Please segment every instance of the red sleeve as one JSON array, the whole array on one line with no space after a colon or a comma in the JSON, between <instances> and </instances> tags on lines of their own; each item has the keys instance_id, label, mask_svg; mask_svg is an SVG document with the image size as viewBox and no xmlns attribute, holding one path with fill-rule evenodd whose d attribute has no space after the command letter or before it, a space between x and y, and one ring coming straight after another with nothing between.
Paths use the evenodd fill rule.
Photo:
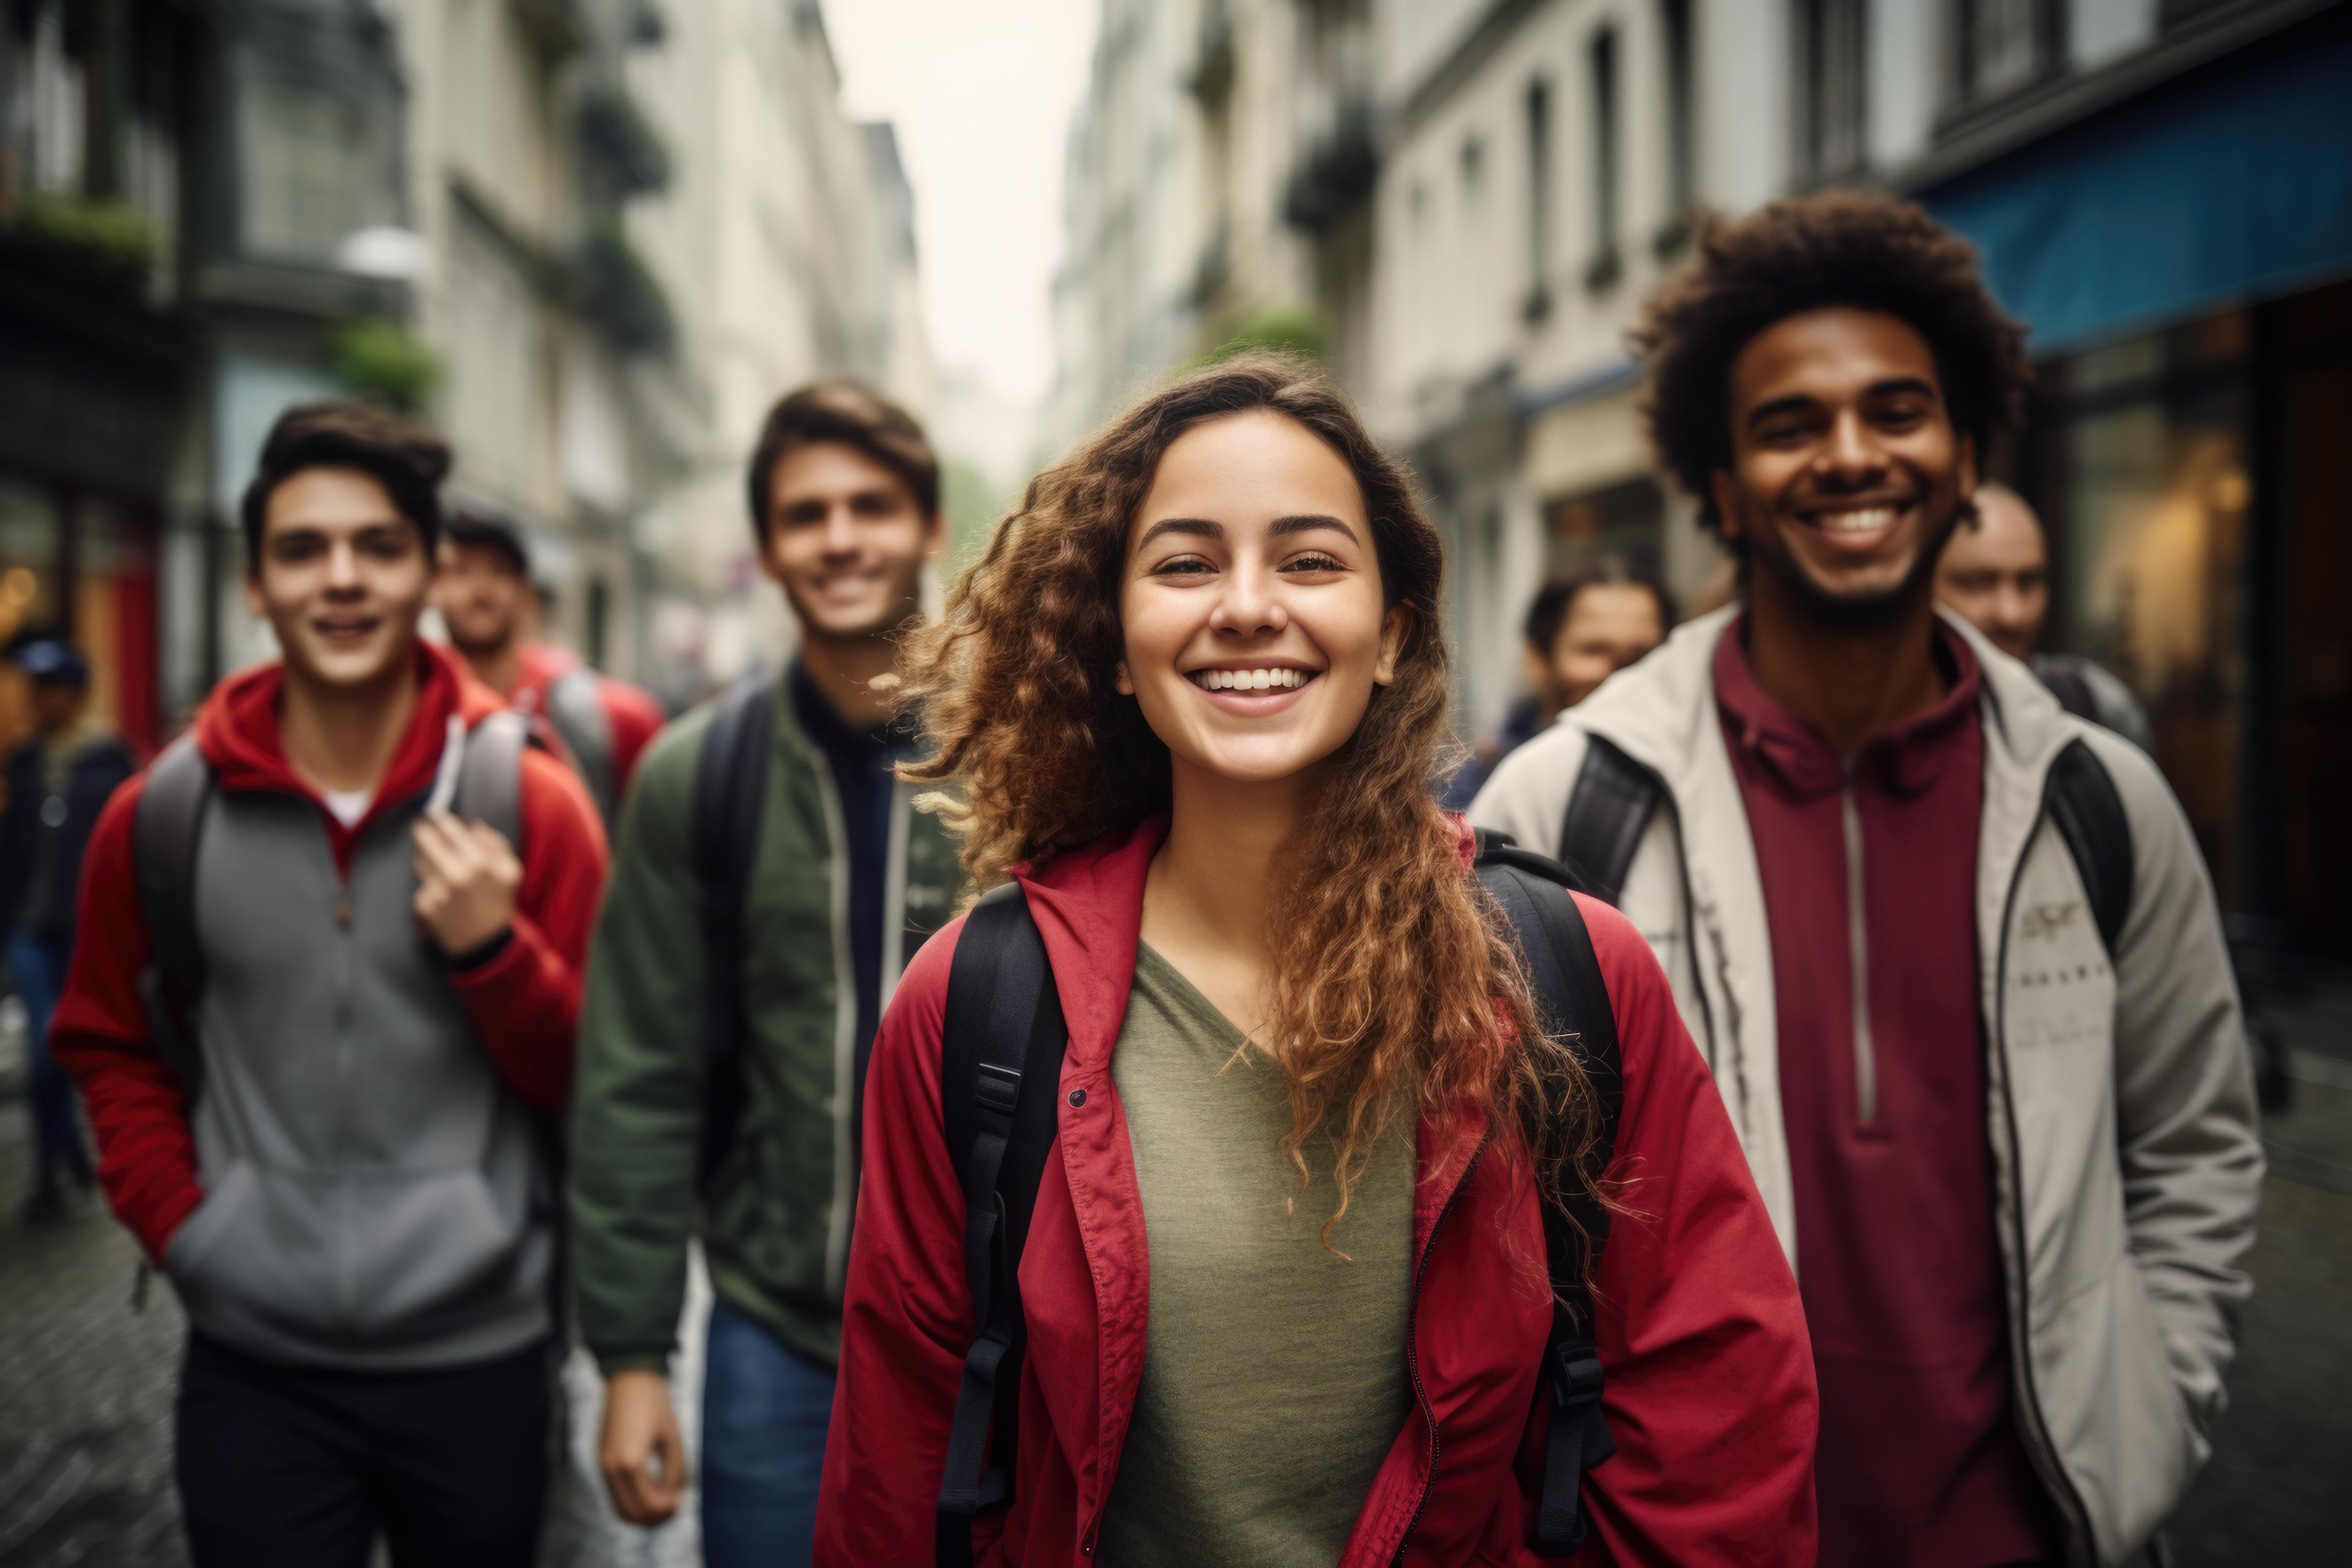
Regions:
<instances>
[{"instance_id":1,"label":"red sleeve","mask_svg":"<svg viewBox=\"0 0 2352 1568\"><path fill-rule=\"evenodd\" d=\"M517 1093L540 1107L560 1107L570 1094L586 954L606 871L607 849L598 812L574 774L557 758L534 749L524 754L521 798L524 871L509 938L492 957L478 965L453 972L453 979L499 1072Z\"/></svg>"},{"instance_id":2,"label":"red sleeve","mask_svg":"<svg viewBox=\"0 0 2352 1568\"><path fill-rule=\"evenodd\" d=\"M817 1511L814 1561L820 1565L928 1567L935 1561L934 1518L950 1419L973 1327L962 1265L963 1200L943 1138L940 1082L943 1007L960 918L926 943L908 968L877 1030L865 1094L863 1172L845 1297L841 1354Z\"/></svg>"},{"instance_id":3,"label":"red sleeve","mask_svg":"<svg viewBox=\"0 0 2352 1568\"><path fill-rule=\"evenodd\" d=\"M600 678L599 690L612 742L615 791L625 793L643 751L667 722L663 711L649 694L626 683L607 677Z\"/></svg>"},{"instance_id":4,"label":"red sleeve","mask_svg":"<svg viewBox=\"0 0 2352 1568\"><path fill-rule=\"evenodd\" d=\"M139 998L138 977L150 960L150 941L140 906L132 862L132 819L144 779L143 773L117 789L92 831L81 878L74 956L49 1030L51 1053L79 1083L99 1148L100 1180L114 1212L152 1260L160 1261L173 1232L203 1198L182 1085L155 1049L151 1026Z\"/></svg>"},{"instance_id":5,"label":"red sleeve","mask_svg":"<svg viewBox=\"0 0 2352 1568\"><path fill-rule=\"evenodd\" d=\"M1636 929L1614 909L1578 895L1614 1009L1626 1087L1608 1177L1623 1209L1614 1218L1595 1280L1597 1339L1607 1378L1603 1407L1619 1451L1586 1480L1598 1545L1616 1565L1811 1563L1816 1534L1812 1476L1818 1408L1813 1365L1798 1290L1713 1080L1683 1026L1662 968Z\"/></svg>"}]
</instances>

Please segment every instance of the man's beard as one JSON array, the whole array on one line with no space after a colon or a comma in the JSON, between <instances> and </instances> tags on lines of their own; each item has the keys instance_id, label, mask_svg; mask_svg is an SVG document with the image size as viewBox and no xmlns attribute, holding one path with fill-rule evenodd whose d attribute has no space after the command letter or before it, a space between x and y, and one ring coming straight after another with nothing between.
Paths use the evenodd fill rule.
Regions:
<instances>
[{"instance_id":1,"label":"man's beard","mask_svg":"<svg viewBox=\"0 0 2352 1568\"><path fill-rule=\"evenodd\" d=\"M1960 518L1957 507L1942 527L1923 545L1904 577L1892 587L1856 594L1836 594L1817 582L1790 553L1757 551L1751 545L1750 557L1780 585L1785 596L1805 620L1827 632L1855 632L1877 631L1897 622L1932 595L1935 575L1941 555Z\"/></svg>"}]
</instances>

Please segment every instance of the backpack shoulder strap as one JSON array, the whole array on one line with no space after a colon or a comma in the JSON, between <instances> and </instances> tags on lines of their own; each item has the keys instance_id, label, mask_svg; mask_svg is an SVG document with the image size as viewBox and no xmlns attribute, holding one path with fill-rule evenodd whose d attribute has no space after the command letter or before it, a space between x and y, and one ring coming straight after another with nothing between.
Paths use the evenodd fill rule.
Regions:
<instances>
[{"instance_id":1,"label":"backpack shoulder strap","mask_svg":"<svg viewBox=\"0 0 2352 1568\"><path fill-rule=\"evenodd\" d=\"M173 741L150 766L133 812L132 852L138 896L152 954L137 982L158 1051L180 1079L191 1109L201 1086L202 1059L196 1034L196 1012L205 983L205 964L195 914L196 862L204 820L215 789L214 773L191 731Z\"/></svg>"},{"instance_id":2,"label":"backpack shoulder strap","mask_svg":"<svg viewBox=\"0 0 2352 1568\"><path fill-rule=\"evenodd\" d=\"M950 1432L936 1524L938 1563L965 1568L972 1562L971 1525L976 1517L1010 1506L1018 1451L1019 1375L1026 1338L1016 1275L1042 1172L1056 1133L1059 1073L1068 1037L1046 955L1018 883L994 888L971 909L953 954L944 1018L940 1080L945 1143L961 1177L966 1217L962 1250L977 1333L967 1358Z\"/></svg>"},{"instance_id":3,"label":"backpack shoulder strap","mask_svg":"<svg viewBox=\"0 0 2352 1568\"><path fill-rule=\"evenodd\" d=\"M2074 860L2087 895L2093 918L2111 960L2115 956L2133 897L2133 846L2128 818L2112 779L2084 741L2077 737L2062 751L2053 767L2047 794L2049 811Z\"/></svg>"},{"instance_id":4,"label":"backpack shoulder strap","mask_svg":"<svg viewBox=\"0 0 2352 1568\"><path fill-rule=\"evenodd\" d=\"M480 821L498 831L512 846L519 859L525 853L521 794L521 758L530 743L529 722L521 714L501 711L481 720L467 732L461 753L452 803L453 811L462 819Z\"/></svg>"},{"instance_id":5,"label":"backpack shoulder strap","mask_svg":"<svg viewBox=\"0 0 2352 1568\"><path fill-rule=\"evenodd\" d=\"M1554 1400L1535 1530L1535 1547L1540 1555L1568 1555L1580 1547L1588 1530L1580 1501L1583 1474L1616 1451L1600 1404L1605 1380L1593 1335L1591 1278L1607 1241L1611 1214L1594 1193L1612 1155L1624 1090L1612 1004L1581 914L1573 902L1570 868L1517 848L1506 835L1479 834L1477 873L1517 934L1547 1030L1572 1037L1595 1099L1595 1133L1579 1165L1585 1181L1565 1195L1566 1211L1546 1204L1544 1220L1549 1281L1557 1305L1546 1352L1545 1380Z\"/></svg>"},{"instance_id":6,"label":"backpack shoulder strap","mask_svg":"<svg viewBox=\"0 0 2352 1568\"><path fill-rule=\"evenodd\" d=\"M610 723L604 707L596 671L581 664L562 674L548 688L545 711L603 816L610 824L617 805Z\"/></svg>"},{"instance_id":7,"label":"backpack shoulder strap","mask_svg":"<svg viewBox=\"0 0 2352 1568\"><path fill-rule=\"evenodd\" d=\"M1590 735L1585 758L1571 792L1563 822L1559 860L1576 874L1580 888L1612 905L1620 904L1624 882L1640 841L1661 800L1663 789L1655 776L1600 735Z\"/></svg>"},{"instance_id":8,"label":"backpack shoulder strap","mask_svg":"<svg viewBox=\"0 0 2352 1568\"><path fill-rule=\"evenodd\" d=\"M701 739L693 779L689 831L695 873L699 888L705 950L711 981L705 990L704 1097L699 1177L705 1187L733 1145L741 1108L740 1061L745 1028L742 996L745 920L765 800L768 760L774 743L776 687L774 676L756 674L740 679L720 701Z\"/></svg>"},{"instance_id":9,"label":"backpack shoulder strap","mask_svg":"<svg viewBox=\"0 0 2352 1568\"><path fill-rule=\"evenodd\" d=\"M2094 723L2100 723L2096 699L2089 681L2080 669L2069 662L2050 658L2035 658L2031 664L2032 672L2057 700L2066 712Z\"/></svg>"}]
</instances>

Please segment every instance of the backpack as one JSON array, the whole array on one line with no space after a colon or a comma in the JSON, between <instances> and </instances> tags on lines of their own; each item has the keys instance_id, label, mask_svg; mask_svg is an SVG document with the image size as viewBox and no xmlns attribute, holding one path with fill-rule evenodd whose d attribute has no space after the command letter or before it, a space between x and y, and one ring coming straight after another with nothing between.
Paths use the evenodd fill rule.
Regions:
<instances>
[{"instance_id":1,"label":"backpack","mask_svg":"<svg viewBox=\"0 0 2352 1568\"><path fill-rule=\"evenodd\" d=\"M183 1086L191 1117L203 1084L204 1071L196 1019L205 983L205 963L195 912L196 862L204 821L216 786L213 770L190 731L168 745L149 768L133 812L132 859L141 912L150 938L151 958L138 977L138 989L159 1052ZM530 741L528 724L521 715L499 712L471 728L461 749L451 809L497 829L522 856L521 757Z\"/></svg>"},{"instance_id":2,"label":"backpack","mask_svg":"<svg viewBox=\"0 0 2352 1568\"><path fill-rule=\"evenodd\" d=\"M765 801L768 768L775 737L776 676L756 673L741 678L720 700L700 742L692 788L689 837L698 885L709 985L706 986L703 1100L697 1188L705 1193L735 1142L742 1102L742 1060L748 1030L741 984L746 916Z\"/></svg>"},{"instance_id":3,"label":"backpack","mask_svg":"<svg viewBox=\"0 0 2352 1568\"><path fill-rule=\"evenodd\" d=\"M619 801L610 721L603 705L598 674L583 664L568 669L546 688L543 713L563 745L575 771L581 777L608 829L614 823Z\"/></svg>"},{"instance_id":4,"label":"backpack","mask_svg":"<svg viewBox=\"0 0 2352 1568\"><path fill-rule=\"evenodd\" d=\"M2132 901L2133 855L2128 818L2112 779L2084 740L2078 738L2066 745L2052 768L2045 788L2044 806L2074 862L2102 943L2112 958ZM1665 798L1665 788L1655 773L1602 737L1593 734L1567 805L1559 859L1580 877L1580 886L1613 905L1621 900L1625 876L1650 821Z\"/></svg>"},{"instance_id":5,"label":"backpack","mask_svg":"<svg viewBox=\"0 0 2352 1568\"><path fill-rule=\"evenodd\" d=\"M946 1141L965 1197L964 1266L978 1333L968 1353L951 1425L937 1515L937 1561L944 1568L971 1568L974 1519L1010 1506L1018 1452L1019 1374L1026 1341L1017 1272L1044 1166L1056 1134L1059 1070L1068 1036L1044 947L1017 882L995 887L971 908L952 958L944 1017L940 1083ZM1517 933L1546 1029L1573 1035L1600 1103L1600 1128L1583 1166L1596 1182L1610 1160L1622 1091L1613 1010L1565 867L1517 847L1507 835L1479 832L1475 869ZM1545 1354L1543 1384L1554 1396L1534 1545L1547 1556L1574 1552L1587 1533L1579 1494L1584 1471L1615 1452L1600 1405L1604 1378L1594 1340L1589 1276L1605 1243L1611 1217L1603 1205L1578 1195L1572 1218L1544 1206L1548 1270L1557 1306Z\"/></svg>"}]
</instances>

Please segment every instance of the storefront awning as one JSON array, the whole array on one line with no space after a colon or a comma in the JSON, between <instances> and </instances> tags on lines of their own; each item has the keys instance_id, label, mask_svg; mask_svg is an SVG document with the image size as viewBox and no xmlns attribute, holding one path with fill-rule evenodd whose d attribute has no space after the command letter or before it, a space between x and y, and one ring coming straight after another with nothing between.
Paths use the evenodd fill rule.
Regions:
<instances>
[{"instance_id":1,"label":"storefront awning","mask_svg":"<svg viewBox=\"0 0 2352 1568\"><path fill-rule=\"evenodd\" d=\"M2330 28L2297 50L2254 50L2198 76L2155 89L2124 106L1918 194L1930 210L1980 247L1996 296L2030 326L2036 358L2352 270L2352 29Z\"/></svg>"}]
</instances>

